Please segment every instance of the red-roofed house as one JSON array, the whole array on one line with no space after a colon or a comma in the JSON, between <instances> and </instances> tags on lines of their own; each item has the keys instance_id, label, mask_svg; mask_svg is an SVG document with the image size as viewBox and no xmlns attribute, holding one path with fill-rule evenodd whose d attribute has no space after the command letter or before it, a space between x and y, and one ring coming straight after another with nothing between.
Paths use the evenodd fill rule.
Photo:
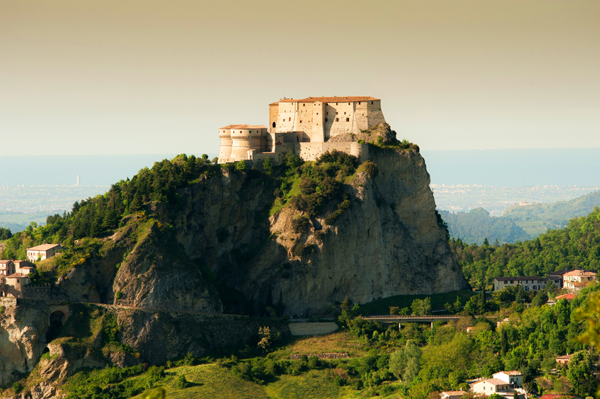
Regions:
<instances>
[{"instance_id":1,"label":"red-roofed house","mask_svg":"<svg viewBox=\"0 0 600 399\"><path fill-rule=\"evenodd\" d=\"M27 249L27 257L31 262L35 262L39 260L44 260L51 257L55 256L56 252L62 247L58 244L44 244L33 247Z\"/></svg>"},{"instance_id":2,"label":"red-roofed house","mask_svg":"<svg viewBox=\"0 0 600 399\"><path fill-rule=\"evenodd\" d=\"M495 378L504 381L517 387L522 387L523 376L521 372L514 370L510 371L504 371L493 374L493 378Z\"/></svg>"},{"instance_id":3,"label":"red-roofed house","mask_svg":"<svg viewBox=\"0 0 600 399\"><path fill-rule=\"evenodd\" d=\"M596 273L591 271L581 270L580 269L568 272L563 275L563 287L574 292L579 291L587 286L591 281L595 281L596 277L595 278Z\"/></svg>"}]
</instances>

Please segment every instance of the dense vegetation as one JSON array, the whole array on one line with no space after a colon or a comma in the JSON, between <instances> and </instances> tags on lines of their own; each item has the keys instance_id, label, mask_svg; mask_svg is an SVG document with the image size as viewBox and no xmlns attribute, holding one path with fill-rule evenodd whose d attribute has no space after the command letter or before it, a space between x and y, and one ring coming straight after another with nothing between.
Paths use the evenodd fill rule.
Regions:
<instances>
[{"instance_id":1,"label":"dense vegetation","mask_svg":"<svg viewBox=\"0 0 600 399\"><path fill-rule=\"evenodd\" d=\"M442 210L439 211L442 218L448 224L450 236L454 238L459 238L466 243L482 245L486 238L495 241L510 243L527 240L531 237L527 234L523 229L507 218L490 216L488 212L480 207L467 212L453 213Z\"/></svg>"},{"instance_id":2,"label":"dense vegetation","mask_svg":"<svg viewBox=\"0 0 600 399\"><path fill-rule=\"evenodd\" d=\"M166 159L155 163L151 169L144 168L130 180L122 180L112 186L106 194L75 202L71 212L49 216L46 225L39 227L33 223L23 232L16 234L7 242L3 258L26 259L26 248L46 242L51 243L61 243L68 248L72 248L74 241L85 237L92 238L104 237L122 225L122 218L127 215L136 213L141 211L144 203L151 201L161 202L177 206L180 199L178 189L183 188L204 176L213 176L221 173L221 167L210 161L206 155L199 158L182 154L170 161Z\"/></svg>"},{"instance_id":3,"label":"dense vegetation","mask_svg":"<svg viewBox=\"0 0 600 399\"><path fill-rule=\"evenodd\" d=\"M0 227L0 240L6 240L12 237L12 233L10 229Z\"/></svg>"},{"instance_id":4,"label":"dense vegetation","mask_svg":"<svg viewBox=\"0 0 600 399\"><path fill-rule=\"evenodd\" d=\"M473 244L469 245L458 239L452 239L451 246L462 268L466 279L475 287L482 282L488 282L495 277L506 276L545 276L550 272L563 269L573 269L580 268L584 269L597 270L600 265L600 209L596 208L587 216L571 220L566 228L559 230L552 230L533 240L501 245L490 245L486 243L480 246Z\"/></svg>"}]
</instances>

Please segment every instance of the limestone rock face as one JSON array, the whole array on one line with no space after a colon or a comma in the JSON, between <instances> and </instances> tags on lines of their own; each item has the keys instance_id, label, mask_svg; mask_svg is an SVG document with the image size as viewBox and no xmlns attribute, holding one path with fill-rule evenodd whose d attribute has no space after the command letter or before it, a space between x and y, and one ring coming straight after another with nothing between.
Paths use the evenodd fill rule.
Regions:
<instances>
[{"instance_id":1,"label":"limestone rock face","mask_svg":"<svg viewBox=\"0 0 600 399\"><path fill-rule=\"evenodd\" d=\"M141 308L181 310L199 312L222 313L222 305L217 292L203 276L199 268L185 253L170 231L164 231L164 226L159 227L154 223L139 241L121 265L114 280L113 287L115 294L115 303Z\"/></svg>"},{"instance_id":2,"label":"limestone rock face","mask_svg":"<svg viewBox=\"0 0 600 399\"><path fill-rule=\"evenodd\" d=\"M26 373L31 371L37 363L42 354L45 344L45 335L50 322L46 309L42 306L33 307L23 306L5 307L0 317L0 386L4 386L18 379L18 373Z\"/></svg>"},{"instance_id":3,"label":"limestone rock face","mask_svg":"<svg viewBox=\"0 0 600 399\"><path fill-rule=\"evenodd\" d=\"M256 310L268 305L282 304L287 315L320 313L328 303L340 302L347 296L359 303L401 294L432 294L462 289L465 285L462 274L451 252L443 228L438 226L433 195L429 187L430 180L423 157L416 151L383 150L373 147L370 156L378 167L378 174L373 178L359 171L347 189L353 200L352 206L331 226L326 226L322 217L311 220L311 232L302 235L293 233L292 222L301 213L288 207L267 219L272 200L272 187L251 173L232 172L221 178L208 179L183 191L184 207L175 213L157 209L167 222L172 223L187 254L213 271L221 287L228 287L230 298L223 298L225 305L240 311L248 310L248 303ZM300 257L292 255L297 244L308 246L313 251Z\"/></svg>"}]
</instances>

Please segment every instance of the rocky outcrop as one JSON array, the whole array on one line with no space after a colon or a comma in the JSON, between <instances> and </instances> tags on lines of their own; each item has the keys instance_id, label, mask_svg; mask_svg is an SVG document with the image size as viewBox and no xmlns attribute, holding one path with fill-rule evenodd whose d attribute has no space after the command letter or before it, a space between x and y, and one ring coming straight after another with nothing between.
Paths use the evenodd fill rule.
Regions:
<instances>
[{"instance_id":1,"label":"rocky outcrop","mask_svg":"<svg viewBox=\"0 0 600 399\"><path fill-rule=\"evenodd\" d=\"M0 386L5 386L20 378L21 374L25 374L31 371L38 362L45 346L45 336L50 322L46 307L42 306L27 306L5 307L0 314Z\"/></svg>"},{"instance_id":2,"label":"rocky outcrop","mask_svg":"<svg viewBox=\"0 0 600 399\"><path fill-rule=\"evenodd\" d=\"M375 178L359 170L352 181L346 185L346 192L353 198L352 205L332 226L326 226L323 218L312 219L310 233L294 234L291 223L301 213L288 207L267 219L273 201L271 180L252 172L247 173L231 172L220 178L207 179L182 191L184 206L173 213L161 207L155 210L166 222L172 223L187 254L212 270L219 284L237 295L237 300L226 302L227 307L252 303L255 311L267 305L284 307L287 315L320 313L328 303L340 302L347 296L359 303L401 294L432 294L462 289L466 284L450 250L444 229L438 225L433 195L429 187L430 180L423 157L416 151L386 150L371 146L371 159L379 167ZM301 257L295 256L293 249L298 245L305 245L312 250Z\"/></svg>"}]
</instances>

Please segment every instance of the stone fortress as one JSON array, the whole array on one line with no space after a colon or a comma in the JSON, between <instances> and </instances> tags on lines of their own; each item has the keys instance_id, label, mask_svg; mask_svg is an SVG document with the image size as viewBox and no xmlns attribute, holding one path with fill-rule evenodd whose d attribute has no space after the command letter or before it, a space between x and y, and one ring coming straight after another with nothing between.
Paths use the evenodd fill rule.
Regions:
<instances>
[{"instance_id":1,"label":"stone fortress","mask_svg":"<svg viewBox=\"0 0 600 399\"><path fill-rule=\"evenodd\" d=\"M229 125L219 129L220 144L219 163L230 163L244 160L261 162L269 156L276 163L281 163L284 153L291 151L305 161L315 160L322 154L331 150L338 150L356 156L362 161L368 159L368 144L354 141L352 135L361 133L381 124L386 124L381 108L381 100L370 96L337 97L310 97L303 99L285 99L269 104L269 127L248 125Z\"/></svg>"}]
</instances>

